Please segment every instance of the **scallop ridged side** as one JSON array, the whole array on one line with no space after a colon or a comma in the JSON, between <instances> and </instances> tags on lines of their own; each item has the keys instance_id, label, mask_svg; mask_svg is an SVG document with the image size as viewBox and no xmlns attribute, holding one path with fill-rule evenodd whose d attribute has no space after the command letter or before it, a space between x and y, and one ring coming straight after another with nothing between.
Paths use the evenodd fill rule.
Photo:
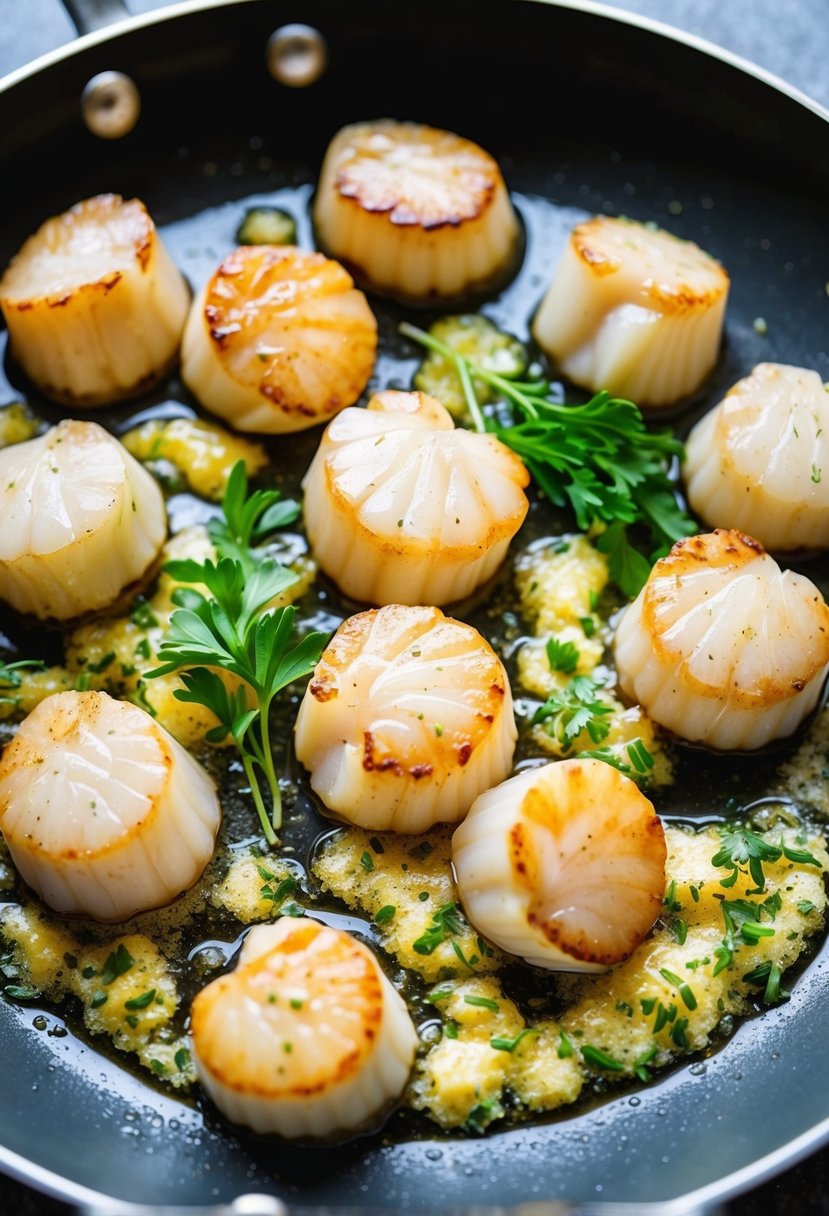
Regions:
<instances>
[{"instance_id":1,"label":"scallop ridged side","mask_svg":"<svg viewBox=\"0 0 829 1216\"><path fill-rule=\"evenodd\" d=\"M155 480L117 440L93 422L64 421L42 436L0 451L0 596L19 611L63 620L111 603L125 587L143 575L161 551L168 527L163 497Z\"/></svg>"}]
</instances>

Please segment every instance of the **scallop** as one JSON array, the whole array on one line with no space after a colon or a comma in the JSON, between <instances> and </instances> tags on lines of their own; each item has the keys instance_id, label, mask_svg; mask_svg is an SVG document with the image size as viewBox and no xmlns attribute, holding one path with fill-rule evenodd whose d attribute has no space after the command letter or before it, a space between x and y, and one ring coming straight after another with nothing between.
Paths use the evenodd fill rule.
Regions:
<instances>
[{"instance_id":1,"label":"scallop","mask_svg":"<svg viewBox=\"0 0 829 1216\"><path fill-rule=\"evenodd\" d=\"M221 811L213 782L198 764L144 709L101 692L67 692L49 695L26 718L0 759L0 827L15 865L24 880L58 913L85 915L101 921L123 921L134 914L166 904L195 882L212 856Z\"/></svg>"},{"instance_id":2,"label":"scallop","mask_svg":"<svg viewBox=\"0 0 829 1216\"><path fill-rule=\"evenodd\" d=\"M347 409L329 425L303 483L306 528L317 562L348 597L376 604L445 604L469 595L495 572L529 510L524 489L530 478L521 460L496 438L455 428L450 415L437 400L422 393L387 391L372 397L367 409Z\"/></svg>"},{"instance_id":3,"label":"scallop","mask_svg":"<svg viewBox=\"0 0 829 1216\"><path fill-rule=\"evenodd\" d=\"M296 726L296 755L311 773L311 786L330 810L364 828L419 834L438 822L456 822L464 816L477 795L509 774L517 736L508 677L495 652L473 627L447 617L437 608L392 605L358 614L342 624L320 660L303 698Z\"/></svg>"},{"instance_id":4,"label":"scallop","mask_svg":"<svg viewBox=\"0 0 829 1216\"><path fill-rule=\"evenodd\" d=\"M319 253L304 252L292 246L242 246L226 257L195 299L186 326L182 347L182 378L203 406L240 430L267 433L295 432L314 426L357 401L371 374L377 349L377 324L366 300L343 267Z\"/></svg>"},{"instance_id":5,"label":"scallop","mask_svg":"<svg viewBox=\"0 0 829 1216\"><path fill-rule=\"evenodd\" d=\"M490 282L510 269L519 245L520 228L499 167L488 153L462 136L420 124L383 120L344 127L332 140L325 157L312 213L321 244L353 269L355 274L372 289L417 302L460 295Z\"/></svg>"},{"instance_id":6,"label":"scallop","mask_svg":"<svg viewBox=\"0 0 829 1216\"><path fill-rule=\"evenodd\" d=\"M119 442L96 423L67 419L37 438L0 450L0 596L18 610L44 618L67 619L110 604L125 587L141 577L156 559L166 539L167 525L163 496L156 482Z\"/></svg>"},{"instance_id":7,"label":"scallop","mask_svg":"<svg viewBox=\"0 0 829 1216\"><path fill-rule=\"evenodd\" d=\"M737 531L719 530L680 541L654 567L643 590L626 611L618 627L614 651L622 693L643 705L650 718L683 738L721 750L754 749L791 734L816 704L829 666L829 610L816 586L804 576L781 569L757 541Z\"/></svg>"},{"instance_id":8,"label":"scallop","mask_svg":"<svg viewBox=\"0 0 829 1216\"><path fill-rule=\"evenodd\" d=\"M689 502L696 515L710 525L745 530L773 551L829 547L829 394L816 371L781 364L761 363L690 431L684 473Z\"/></svg>"},{"instance_id":9,"label":"scallop","mask_svg":"<svg viewBox=\"0 0 829 1216\"><path fill-rule=\"evenodd\" d=\"M401 1095L410 1074L418 1038L405 1005L368 948L341 930L330 928L308 918L282 918L275 924L256 927L247 935L236 969L209 984L193 1000L191 1019L193 1054L201 1085L226 1117L262 1133L275 1133L284 1137L329 1137L365 1128L378 1120Z\"/></svg>"},{"instance_id":10,"label":"scallop","mask_svg":"<svg viewBox=\"0 0 829 1216\"><path fill-rule=\"evenodd\" d=\"M187 284L169 256L142 201L106 193L78 203L63 214L46 221L24 244L0 280L0 306L9 331L12 351L34 384L46 395L69 406L92 407L140 393L164 376L175 360L190 302Z\"/></svg>"},{"instance_id":11,"label":"scallop","mask_svg":"<svg viewBox=\"0 0 829 1216\"><path fill-rule=\"evenodd\" d=\"M657 228L625 219L600 216L576 226L532 325L534 338L572 382L596 392L603 389L647 408L670 406L697 390L713 367L718 354L730 281L722 266L698 246Z\"/></svg>"},{"instance_id":12,"label":"scallop","mask_svg":"<svg viewBox=\"0 0 829 1216\"><path fill-rule=\"evenodd\" d=\"M479 796L452 839L452 857L460 896L469 921L482 935L533 965L552 970L599 972L625 960L646 937L661 909L665 888L666 847L662 825L652 806L633 781L608 764L594 759L571 759L528 770Z\"/></svg>"}]
</instances>

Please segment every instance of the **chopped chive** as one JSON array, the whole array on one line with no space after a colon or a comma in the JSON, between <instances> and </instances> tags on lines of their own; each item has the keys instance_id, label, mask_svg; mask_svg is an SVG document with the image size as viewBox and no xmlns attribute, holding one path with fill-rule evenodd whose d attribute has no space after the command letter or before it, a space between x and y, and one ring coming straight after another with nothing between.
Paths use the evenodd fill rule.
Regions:
<instances>
[{"instance_id":1,"label":"chopped chive","mask_svg":"<svg viewBox=\"0 0 829 1216\"><path fill-rule=\"evenodd\" d=\"M499 1005L497 1001L489 998L473 995L468 995L464 997L464 1002L471 1006L484 1008L495 1012L499 1011Z\"/></svg>"},{"instance_id":2,"label":"chopped chive","mask_svg":"<svg viewBox=\"0 0 829 1216\"><path fill-rule=\"evenodd\" d=\"M379 925L385 924L391 921L394 917L396 913L396 907L393 905L385 905L376 912L374 919L375 923Z\"/></svg>"},{"instance_id":3,"label":"chopped chive","mask_svg":"<svg viewBox=\"0 0 829 1216\"><path fill-rule=\"evenodd\" d=\"M150 1005L155 998L157 989L153 988L136 997L128 999L124 1003L125 1008L131 1010L138 1010L143 1009Z\"/></svg>"},{"instance_id":4,"label":"chopped chive","mask_svg":"<svg viewBox=\"0 0 829 1216\"><path fill-rule=\"evenodd\" d=\"M557 1049L557 1055L559 1059L563 1059L572 1057L574 1053L574 1049L570 1040L563 1030L559 1031L559 1043Z\"/></svg>"},{"instance_id":5,"label":"chopped chive","mask_svg":"<svg viewBox=\"0 0 829 1216\"><path fill-rule=\"evenodd\" d=\"M361 856L360 860L360 864L366 872L372 872L374 869L374 863L369 851L364 851Z\"/></svg>"},{"instance_id":6,"label":"chopped chive","mask_svg":"<svg viewBox=\"0 0 829 1216\"><path fill-rule=\"evenodd\" d=\"M588 1064L606 1071L619 1072L625 1072L625 1065L600 1049L589 1045L584 1045L581 1049L582 1058Z\"/></svg>"},{"instance_id":7,"label":"chopped chive","mask_svg":"<svg viewBox=\"0 0 829 1216\"><path fill-rule=\"evenodd\" d=\"M490 1040L491 1047L496 1050L512 1053L527 1035L536 1034L539 1032L532 1027L524 1027L517 1035L512 1038L498 1036L494 1037Z\"/></svg>"}]
</instances>

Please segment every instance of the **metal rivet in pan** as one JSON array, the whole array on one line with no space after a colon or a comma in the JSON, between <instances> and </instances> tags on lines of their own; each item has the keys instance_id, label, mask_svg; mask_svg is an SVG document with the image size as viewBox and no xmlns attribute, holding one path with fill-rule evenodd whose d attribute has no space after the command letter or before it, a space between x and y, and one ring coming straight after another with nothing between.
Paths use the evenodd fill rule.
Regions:
<instances>
[{"instance_id":1,"label":"metal rivet in pan","mask_svg":"<svg viewBox=\"0 0 829 1216\"><path fill-rule=\"evenodd\" d=\"M105 71L91 78L85 87L81 99L81 108L84 121L89 131L103 139L118 139L128 134L137 123L141 108L141 101L138 89L131 77L117 71Z\"/></svg>"},{"instance_id":2,"label":"metal rivet in pan","mask_svg":"<svg viewBox=\"0 0 829 1216\"><path fill-rule=\"evenodd\" d=\"M237 1197L230 1206L229 1211L236 1216L287 1216L287 1209L283 1203L275 1197L264 1194L245 1194Z\"/></svg>"},{"instance_id":3,"label":"metal rivet in pan","mask_svg":"<svg viewBox=\"0 0 829 1216\"><path fill-rule=\"evenodd\" d=\"M278 82L289 87L304 88L316 83L325 71L328 61L328 50L322 35L315 28L302 24L288 24L277 29L268 40L266 47L266 61L269 72Z\"/></svg>"}]
</instances>

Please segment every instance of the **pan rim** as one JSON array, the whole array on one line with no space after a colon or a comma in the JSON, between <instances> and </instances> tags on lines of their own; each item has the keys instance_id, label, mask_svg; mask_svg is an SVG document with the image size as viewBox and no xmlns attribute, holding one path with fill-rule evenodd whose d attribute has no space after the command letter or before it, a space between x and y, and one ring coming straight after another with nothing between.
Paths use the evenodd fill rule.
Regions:
<instances>
[{"instance_id":1,"label":"pan rim","mask_svg":"<svg viewBox=\"0 0 829 1216\"><path fill-rule=\"evenodd\" d=\"M581 13L651 34L698 52L762 84L829 124L829 109L776 74L723 47L657 19L616 9L596 0L530 0L550 8ZM790 1168L829 1142L829 1117L754 1162L682 1197L657 1204L613 1204L615 1210L675 1216L701 1210L734 1197ZM187 18L199 12L249 6L264 6L268 0L182 0L165 8L127 17L101 29L76 38L40 56L0 78L0 99L20 84L95 47L101 46L140 30ZM34 1187L43 1194L92 1210L100 1207L115 1216L138 1216L148 1210L143 1206L116 1198L68 1179L5 1147L0 1144L0 1172Z\"/></svg>"},{"instance_id":2,"label":"pan rim","mask_svg":"<svg viewBox=\"0 0 829 1216\"><path fill-rule=\"evenodd\" d=\"M697 51L757 80L829 123L829 108L774 73L749 59L699 36L654 18L612 7L597 0L528 0L547 7L584 13L659 36ZM57 64L123 35L127 35L137 30L185 18L195 13L215 9L264 4L268 0L180 0L166 7L127 17L87 34L81 35L0 77L0 97L21 83Z\"/></svg>"}]
</instances>

